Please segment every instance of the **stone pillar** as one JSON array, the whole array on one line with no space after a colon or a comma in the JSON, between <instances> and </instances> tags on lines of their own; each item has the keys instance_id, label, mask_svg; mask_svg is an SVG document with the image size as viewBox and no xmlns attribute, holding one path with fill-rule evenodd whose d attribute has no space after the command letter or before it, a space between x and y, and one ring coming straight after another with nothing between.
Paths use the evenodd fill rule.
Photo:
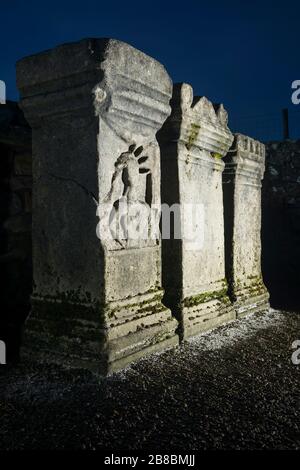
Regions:
<instances>
[{"instance_id":1,"label":"stone pillar","mask_svg":"<svg viewBox=\"0 0 300 470\"><path fill-rule=\"evenodd\" d=\"M33 131L33 255L34 289L32 299L32 313L27 326L27 344L42 351L46 358L97 369L105 373L121 368L142 355L176 344L178 340L175 334L177 323L167 308L162 305L161 270L161 247L157 230L158 221L149 217L152 207L159 211L160 199L160 154L155 135L170 113L169 101L172 93L172 82L161 64L125 43L109 39L88 39L25 58L17 64L17 75L22 107ZM139 212L146 213L156 234L154 238L130 232L130 221L135 220Z\"/></svg>"},{"instance_id":2,"label":"stone pillar","mask_svg":"<svg viewBox=\"0 0 300 470\"><path fill-rule=\"evenodd\" d=\"M256 311L266 311L269 307L268 300L269 296L262 279L261 266L261 181L263 177L265 165L265 147L261 143L241 134L236 134L232 147L225 158L225 170L223 174L224 207L225 219L226 274L229 284L229 293L239 316Z\"/></svg>"},{"instance_id":3,"label":"stone pillar","mask_svg":"<svg viewBox=\"0 0 300 470\"><path fill-rule=\"evenodd\" d=\"M176 84L174 88L171 104L172 112L159 135L162 157L162 202L173 207L177 223L171 240L166 239L163 226L163 284L166 291L165 302L173 311L181 326L181 336L185 338L214 327L235 318L235 313L227 295L227 283L225 277L223 206L222 185L222 173L224 166L222 158L227 152L234 138L227 127L227 114L222 105L214 106L204 97L193 97L192 87L187 84Z\"/></svg>"}]
</instances>

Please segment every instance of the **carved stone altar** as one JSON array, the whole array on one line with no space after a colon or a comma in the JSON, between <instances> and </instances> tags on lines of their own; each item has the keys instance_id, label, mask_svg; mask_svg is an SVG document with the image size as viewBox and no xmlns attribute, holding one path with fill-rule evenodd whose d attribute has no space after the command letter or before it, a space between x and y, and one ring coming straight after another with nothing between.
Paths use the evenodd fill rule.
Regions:
<instances>
[{"instance_id":1,"label":"carved stone altar","mask_svg":"<svg viewBox=\"0 0 300 470\"><path fill-rule=\"evenodd\" d=\"M100 370L104 373L119 369L140 356L179 343L175 331L178 324L161 302L163 291L161 287L161 250L159 233L160 189L160 151L155 136L170 113L169 100L172 93L172 82L161 64L125 43L109 39L91 39L59 47L21 60L16 67L22 107L33 130L33 239L34 290L32 297L32 313L26 327L26 350L41 351L46 360L57 360L72 365L82 365Z\"/></svg>"},{"instance_id":2,"label":"carved stone altar","mask_svg":"<svg viewBox=\"0 0 300 470\"><path fill-rule=\"evenodd\" d=\"M269 295L263 282L261 270L261 181L263 177L265 165L265 148L263 144L249 137L236 133L233 144L225 159L225 170L223 174L224 207L225 217L226 276L229 283L229 294L235 306L238 317L256 311L267 311L269 307Z\"/></svg>"}]
</instances>

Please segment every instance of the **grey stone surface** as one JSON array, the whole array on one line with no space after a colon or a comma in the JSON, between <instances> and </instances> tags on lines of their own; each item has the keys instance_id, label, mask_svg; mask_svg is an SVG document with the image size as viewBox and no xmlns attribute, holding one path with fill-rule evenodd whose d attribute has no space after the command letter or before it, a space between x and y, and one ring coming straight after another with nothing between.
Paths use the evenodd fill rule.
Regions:
<instances>
[{"instance_id":1,"label":"grey stone surface","mask_svg":"<svg viewBox=\"0 0 300 470\"><path fill-rule=\"evenodd\" d=\"M88 39L77 43L69 44L23 59L17 65L17 80L21 95L21 105L33 131L33 257L34 275L33 310L27 328L27 345L37 350L57 352L57 360L99 368L105 373L125 365L134 358L179 342L175 333L177 322L162 304L160 238L146 240L116 237L112 240L104 237L99 240L95 230L103 227L103 221L108 215L121 218L119 207L124 201L128 207L149 208L160 204L160 170L159 148L155 136L170 112L169 101L172 91L172 82L161 64L125 43L108 39Z\"/></svg>"},{"instance_id":2,"label":"grey stone surface","mask_svg":"<svg viewBox=\"0 0 300 470\"><path fill-rule=\"evenodd\" d=\"M162 156L162 201L170 205L180 204L179 219L181 239L163 240L163 283L166 291L165 300L180 322L182 336L186 338L235 318L235 313L227 296L227 285L225 277L223 208L222 185L222 173L224 166L222 158L227 152L234 138L227 127L227 114L222 105L213 106L205 97L193 97L192 87L187 84L175 84L173 93L171 116L166 122L159 136ZM187 228L190 217L189 211L192 206L200 217L193 220L192 234Z\"/></svg>"},{"instance_id":3,"label":"grey stone surface","mask_svg":"<svg viewBox=\"0 0 300 470\"><path fill-rule=\"evenodd\" d=\"M269 307L269 295L263 282L261 268L261 181L263 177L265 165L265 149L263 144L249 137L236 133L232 147L225 159L225 170L223 174L224 205L225 219L226 274L229 284L230 297L234 303L238 317L253 311L266 311Z\"/></svg>"}]
</instances>

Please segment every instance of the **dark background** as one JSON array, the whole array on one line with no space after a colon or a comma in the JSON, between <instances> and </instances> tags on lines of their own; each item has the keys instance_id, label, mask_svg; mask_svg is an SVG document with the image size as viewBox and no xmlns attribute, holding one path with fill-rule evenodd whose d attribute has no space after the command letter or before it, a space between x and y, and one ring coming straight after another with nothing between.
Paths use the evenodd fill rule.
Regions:
<instances>
[{"instance_id":1,"label":"dark background","mask_svg":"<svg viewBox=\"0 0 300 470\"><path fill-rule=\"evenodd\" d=\"M300 108L291 103L291 82L299 78L299 56L298 52L300 1L224 1L190 0L185 2L156 0L148 1L117 1L87 0L79 2L67 0L23 1L19 0L1 1L0 17L1 21L0 78L6 82L8 99L18 100L18 94L15 82L15 64L18 59L65 42L75 41L85 37L110 37L122 40L154 57L165 65L174 82L183 81L190 83L197 95L204 95L214 102L223 102L230 114L230 124L233 131L237 130L262 140L282 139L281 108L290 108L290 131L292 139L300 136L299 113Z\"/></svg>"}]
</instances>

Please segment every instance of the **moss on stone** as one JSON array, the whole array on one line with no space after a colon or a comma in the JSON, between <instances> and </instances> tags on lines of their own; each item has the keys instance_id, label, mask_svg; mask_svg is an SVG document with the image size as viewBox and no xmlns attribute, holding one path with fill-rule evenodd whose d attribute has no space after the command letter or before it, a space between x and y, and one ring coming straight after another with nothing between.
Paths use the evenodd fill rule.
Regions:
<instances>
[{"instance_id":1,"label":"moss on stone","mask_svg":"<svg viewBox=\"0 0 300 470\"><path fill-rule=\"evenodd\" d=\"M105 309L105 313L110 319L114 317L116 312L127 309L130 310L135 309L137 314L142 313L149 311L150 312L157 313L166 309L162 303L162 294L160 293L150 298L144 300L141 302L132 303L124 304L120 304L120 306L116 306L112 310L108 304ZM149 294L156 291L151 290L145 294Z\"/></svg>"},{"instance_id":2,"label":"moss on stone","mask_svg":"<svg viewBox=\"0 0 300 470\"><path fill-rule=\"evenodd\" d=\"M196 124L197 123L192 123L191 125L191 129L188 138L188 142L186 145L187 149L189 150L192 146L197 138L200 129L200 125Z\"/></svg>"},{"instance_id":3,"label":"moss on stone","mask_svg":"<svg viewBox=\"0 0 300 470\"><path fill-rule=\"evenodd\" d=\"M214 158L218 159L222 159L222 155L219 153L215 152L211 152L211 156Z\"/></svg>"},{"instance_id":4,"label":"moss on stone","mask_svg":"<svg viewBox=\"0 0 300 470\"><path fill-rule=\"evenodd\" d=\"M203 303L213 300L220 299L227 297L227 287L218 291L204 292L198 295L189 297L183 300L182 305L184 307L192 307L197 305Z\"/></svg>"}]
</instances>

